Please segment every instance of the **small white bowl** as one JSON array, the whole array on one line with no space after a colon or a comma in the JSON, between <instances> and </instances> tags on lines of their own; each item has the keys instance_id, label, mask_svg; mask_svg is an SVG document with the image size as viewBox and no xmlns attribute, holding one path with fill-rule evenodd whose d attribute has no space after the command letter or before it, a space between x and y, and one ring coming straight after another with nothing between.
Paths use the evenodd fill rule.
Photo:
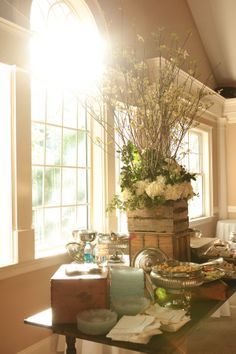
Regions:
<instances>
[{"instance_id":1,"label":"small white bowl","mask_svg":"<svg viewBox=\"0 0 236 354\"><path fill-rule=\"evenodd\" d=\"M81 332L85 334L98 335L102 335L106 334L113 328L116 323L118 318L117 313L108 309L93 309L85 311L84 311L77 314L77 327Z\"/></svg>"}]
</instances>

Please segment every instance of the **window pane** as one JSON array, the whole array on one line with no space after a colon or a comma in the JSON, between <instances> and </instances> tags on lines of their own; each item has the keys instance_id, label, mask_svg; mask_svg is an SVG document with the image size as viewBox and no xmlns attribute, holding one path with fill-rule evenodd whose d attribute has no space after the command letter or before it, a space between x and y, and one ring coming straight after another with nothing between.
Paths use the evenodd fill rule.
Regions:
<instances>
[{"instance_id":1,"label":"window pane","mask_svg":"<svg viewBox=\"0 0 236 354\"><path fill-rule=\"evenodd\" d=\"M32 120L37 121L45 121L46 98L46 89L44 84L43 84L39 81L33 80L31 83L31 110Z\"/></svg>"},{"instance_id":2,"label":"window pane","mask_svg":"<svg viewBox=\"0 0 236 354\"><path fill-rule=\"evenodd\" d=\"M185 146L185 155L181 162L189 172L197 174L196 181L191 181L194 190L197 195L193 199L189 201L189 215L190 219L204 216L206 212L206 208L205 207L207 195L203 194L203 184L204 178L207 178L206 171L202 170L203 166L204 166L203 161L204 157L202 153L203 149L203 132L199 131L191 131L186 134L184 148Z\"/></svg>"},{"instance_id":3,"label":"window pane","mask_svg":"<svg viewBox=\"0 0 236 354\"><path fill-rule=\"evenodd\" d=\"M193 199L189 201L189 216L190 214L192 219L193 218L199 217L204 215L203 204L203 183L202 176L197 176L196 181L192 181L192 184L194 192L197 194Z\"/></svg>"},{"instance_id":4,"label":"window pane","mask_svg":"<svg viewBox=\"0 0 236 354\"><path fill-rule=\"evenodd\" d=\"M77 107L78 105L76 97L74 95L70 94L67 92L65 92L64 95L63 117L63 125L66 127L77 128Z\"/></svg>"},{"instance_id":5,"label":"window pane","mask_svg":"<svg viewBox=\"0 0 236 354\"><path fill-rule=\"evenodd\" d=\"M200 161L199 157L200 157L199 155L190 153L189 156L189 166L188 168L190 172L194 173L198 173L202 172L200 170Z\"/></svg>"},{"instance_id":6,"label":"window pane","mask_svg":"<svg viewBox=\"0 0 236 354\"><path fill-rule=\"evenodd\" d=\"M44 209L36 209L34 210L33 211L33 224L38 226L34 229L35 233L35 237L36 247L39 247L40 243L43 242L44 236Z\"/></svg>"},{"instance_id":7,"label":"window pane","mask_svg":"<svg viewBox=\"0 0 236 354\"><path fill-rule=\"evenodd\" d=\"M77 144L77 133L75 130L69 129L63 129L63 165L70 166L76 166L76 156L77 148L76 150Z\"/></svg>"},{"instance_id":8,"label":"window pane","mask_svg":"<svg viewBox=\"0 0 236 354\"><path fill-rule=\"evenodd\" d=\"M191 133L189 135L189 148L190 152L199 153L200 149L199 134Z\"/></svg>"},{"instance_id":9,"label":"window pane","mask_svg":"<svg viewBox=\"0 0 236 354\"><path fill-rule=\"evenodd\" d=\"M86 203L87 201L87 188L88 190L87 181L87 171L85 170L79 169L78 172L78 183L77 196L78 202L79 204Z\"/></svg>"},{"instance_id":10,"label":"window pane","mask_svg":"<svg viewBox=\"0 0 236 354\"><path fill-rule=\"evenodd\" d=\"M86 138L86 133L82 131L79 131L78 134L78 166L81 167L85 167L86 165L86 147L87 143Z\"/></svg>"},{"instance_id":11,"label":"window pane","mask_svg":"<svg viewBox=\"0 0 236 354\"><path fill-rule=\"evenodd\" d=\"M45 212L45 223L44 234L44 238L47 242L48 245L57 243L57 240L60 234L60 208L46 208L44 214Z\"/></svg>"},{"instance_id":12,"label":"window pane","mask_svg":"<svg viewBox=\"0 0 236 354\"><path fill-rule=\"evenodd\" d=\"M84 229L88 228L87 217L87 206L79 206L77 209L77 228L79 229L81 229L79 228Z\"/></svg>"},{"instance_id":13,"label":"window pane","mask_svg":"<svg viewBox=\"0 0 236 354\"><path fill-rule=\"evenodd\" d=\"M61 172L59 168L45 168L44 189L44 204L47 205L59 205L61 201L60 195L61 187L60 189L61 183Z\"/></svg>"},{"instance_id":14,"label":"window pane","mask_svg":"<svg viewBox=\"0 0 236 354\"><path fill-rule=\"evenodd\" d=\"M52 11L51 11L46 15L49 16L49 20L48 22L50 27L51 25L53 31L55 28L63 26L63 25L65 21L66 17L70 15L70 9L66 4L61 1L59 1L59 6L54 6ZM49 2L53 3L57 2L54 0L53 2L52 0ZM41 1L43 0L39 0ZM49 29L50 31L50 28Z\"/></svg>"},{"instance_id":15,"label":"window pane","mask_svg":"<svg viewBox=\"0 0 236 354\"><path fill-rule=\"evenodd\" d=\"M44 162L44 145L45 133L44 126L43 124L33 123L32 126L32 163L35 164L43 164Z\"/></svg>"},{"instance_id":16,"label":"window pane","mask_svg":"<svg viewBox=\"0 0 236 354\"><path fill-rule=\"evenodd\" d=\"M182 165L187 169L188 169L189 163L189 148L188 137L188 133L185 137L183 142L179 150L177 158L178 158L178 162Z\"/></svg>"},{"instance_id":17,"label":"window pane","mask_svg":"<svg viewBox=\"0 0 236 354\"><path fill-rule=\"evenodd\" d=\"M63 207L62 210L62 238L67 239L71 239L72 231L77 228L76 217L76 207Z\"/></svg>"},{"instance_id":18,"label":"window pane","mask_svg":"<svg viewBox=\"0 0 236 354\"><path fill-rule=\"evenodd\" d=\"M85 107L81 104L79 102L78 107L78 129L86 129L86 111Z\"/></svg>"},{"instance_id":19,"label":"window pane","mask_svg":"<svg viewBox=\"0 0 236 354\"><path fill-rule=\"evenodd\" d=\"M76 203L76 169L72 168L63 168L62 173L62 178L63 182L62 187L63 185L62 192L62 204L65 205L75 205Z\"/></svg>"},{"instance_id":20,"label":"window pane","mask_svg":"<svg viewBox=\"0 0 236 354\"><path fill-rule=\"evenodd\" d=\"M62 124L62 91L58 89L58 91L54 86L53 88L49 88L47 94L47 121L48 123L52 123L60 125Z\"/></svg>"},{"instance_id":21,"label":"window pane","mask_svg":"<svg viewBox=\"0 0 236 354\"><path fill-rule=\"evenodd\" d=\"M32 170L32 192L33 206L42 206L43 204L43 168L41 167L33 167Z\"/></svg>"},{"instance_id":22,"label":"window pane","mask_svg":"<svg viewBox=\"0 0 236 354\"><path fill-rule=\"evenodd\" d=\"M46 164L49 165L60 165L61 163L61 133L62 129L57 127L47 126L46 129Z\"/></svg>"}]
</instances>

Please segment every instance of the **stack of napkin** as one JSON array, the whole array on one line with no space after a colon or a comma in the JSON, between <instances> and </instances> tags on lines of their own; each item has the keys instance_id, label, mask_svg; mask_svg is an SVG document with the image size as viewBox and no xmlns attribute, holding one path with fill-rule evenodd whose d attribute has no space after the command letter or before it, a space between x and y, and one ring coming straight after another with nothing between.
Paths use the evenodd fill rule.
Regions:
<instances>
[{"instance_id":1,"label":"stack of napkin","mask_svg":"<svg viewBox=\"0 0 236 354\"><path fill-rule=\"evenodd\" d=\"M157 304L155 304L150 306L145 310L145 314L139 314L135 316L123 316L111 330L106 336L113 340L134 342L137 343L147 344L153 335L161 334L162 331L175 332L190 320L190 317L186 315L186 311L181 309L174 309L162 307Z\"/></svg>"},{"instance_id":2,"label":"stack of napkin","mask_svg":"<svg viewBox=\"0 0 236 354\"><path fill-rule=\"evenodd\" d=\"M160 321L155 318L154 316L146 315L126 316L125 314L117 323L107 335L107 336L113 340L123 341L127 341L136 343L147 344L151 337L154 335L162 333L159 329L161 325Z\"/></svg>"},{"instance_id":3,"label":"stack of napkin","mask_svg":"<svg viewBox=\"0 0 236 354\"><path fill-rule=\"evenodd\" d=\"M149 315L154 317L160 321L161 325L160 329L164 331L173 332L177 331L180 328L190 320L190 317L186 315L186 311L182 309L174 309L162 307L156 303L152 305L146 309L145 313Z\"/></svg>"}]
</instances>

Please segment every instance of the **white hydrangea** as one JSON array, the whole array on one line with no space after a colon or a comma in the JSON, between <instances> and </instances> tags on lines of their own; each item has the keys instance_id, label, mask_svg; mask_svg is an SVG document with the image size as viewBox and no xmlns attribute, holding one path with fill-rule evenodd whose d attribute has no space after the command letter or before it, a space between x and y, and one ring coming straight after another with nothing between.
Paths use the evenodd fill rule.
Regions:
<instances>
[{"instance_id":1,"label":"white hydrangea","mask_svg":"<svg viewBox=\"0 0 236 354\"><path fill-rule=\"evenodd\" d=\"M166 187L166 188L164 196L166 200L177 200L181 198L182 193L182 189L180 184L170 185L169 183Z\"/></svg>"},{"instance_id":2,"label":"white hydrangea","mask_svg":"<svg viewBox=\"0 0 236 354\"><path fill-rule=\"evenodd\" d=\"M140 196L144 194L145 192L146 187L150 184L149 183L148 180L143 180L136 182L135 186L136 188L136 192L135 190L136 195Z\"/></svg>"},{"instance_id":3,"label":"white hydrangea","mask_svg":"<svg viewBox=\"0 0 236 354\"><path fill-rule=\"evenodd\" d=\"M158 176L156 179L156 181L151 182L146 188L145 190L148 196L153 199L157 196L161 196L164 195L165 189L165 177L163 176Z\"/></svg>"},{"instance_id":4,"label":"white hydrangea","mask_svg":"<svg viewBox=\"0 0 236 354\"><path fill-rule=\"evenodd\" d=\"M194 195L193 187L192 187L191 183L186 182L182 182L184 183L181 183L182 187L182 198L191 199Z\"/></svg>"},{"instance_id":5,"label":"white hydrangea","mask_svg":"<svg viewBox=\"0 0 236 354\"><path fill-rule=\"evenodd\" d=\"M183 183L172 185L167 184L164 196L166 200L172 200L185 199L189 199L193 197L194 195L193 189L191 183L187 182L183 182Z\"/></svg>"},{"instance_id":6,"label":"white hydrangea","mask_svg":"<svg viewBox=\"0 0 236 354\"><path fill-rule=\"evenodd\" d=\"M126 188L122 191L121 196L122 196L122 200L125 202L126 202L131 199L132 199L132 194L130 190Z\"/></svg>"}]
</instances>

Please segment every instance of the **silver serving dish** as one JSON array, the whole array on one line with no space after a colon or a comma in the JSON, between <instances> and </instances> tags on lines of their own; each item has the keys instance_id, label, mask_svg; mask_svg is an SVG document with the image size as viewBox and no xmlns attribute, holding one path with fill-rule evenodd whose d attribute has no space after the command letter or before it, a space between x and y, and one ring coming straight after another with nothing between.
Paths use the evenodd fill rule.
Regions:
<instances>
[{"instance_id":1,"label":"silver serving dish","mask_svg":"<svg viewBox=\"0 0 236 354\"><path fill-rule=\"evenodd\" d=\"M216 266L220 265L224 261L222 257L216 259L200 264L189 262L183 262L175 260L168 260L163 263L164 262L157 264L152 268L152 272L162 276L162 277L175 278L179 279L180 278L185 278L183 279L190 278L188 279L193 278L200 277L202 273L202 269L206 266Z\"/></svg>"},{"instance_id":2,"label":"silver serving dish","mask_svg":"<svg viewBox=\"0 0 236 354\"><path fill-rule=\"evenodd\" d=\"M132 264L133 267L141 268L146 272L150 273L152 269L156 264L167 260L167 255L159 249L157 248L146 248L140 251L134 256Z\"/></svg>"},{"instance_id":3,"label":"silver serving dish","mask_svg":"<svg viewBox=\"0 0 236 354\"><path fill-rule=\"evenodd\" d=\"M204 277L202 273L198 276L190 278L187 277L171 278L164 276L163 276L152 271L151 270L150 276L152 281L156 286L165 288L170 289L182 289L193 288L202 285L204 282Z\"/></svg>"},{"instance_id":4,"label":"silver serving dish","mask_svg":"<svg viewBox=\"0 0 236 354\"><path fill-rule=\"evenodd\" d=\"M159 263L155 265L152 269L153 272L163 277L174 278L195 278L200 276L201 274L201 268L198 264L190 262L182 262L175 260L168 260L163 263ZM179 269L183 268L183 270ZM165 267L162 266L164 265Z\"/></svg>"},{"instance_id":5,"label":"silver serving dish","mask_svg":"<svg viewBox=\"0 0 236 354\"><path fill-rule=\"evenodd\" d=\"M223 258L219 258L205 263L199 264L188 262L181 262L173 260L167 260L165 263L171 267L175 267L177 265L189 266L194 270L188 272L182 271L184 272L176 272L164 270L163 271L158 269L158 265L154 266L150 274L151 279L154 284L161 287L172 289L184 289L191 288L199 286L205 282L205 276L203 271L203 267L208 265L213 266L217 266L223 262Z\"/></svg>"}]
</instances>

